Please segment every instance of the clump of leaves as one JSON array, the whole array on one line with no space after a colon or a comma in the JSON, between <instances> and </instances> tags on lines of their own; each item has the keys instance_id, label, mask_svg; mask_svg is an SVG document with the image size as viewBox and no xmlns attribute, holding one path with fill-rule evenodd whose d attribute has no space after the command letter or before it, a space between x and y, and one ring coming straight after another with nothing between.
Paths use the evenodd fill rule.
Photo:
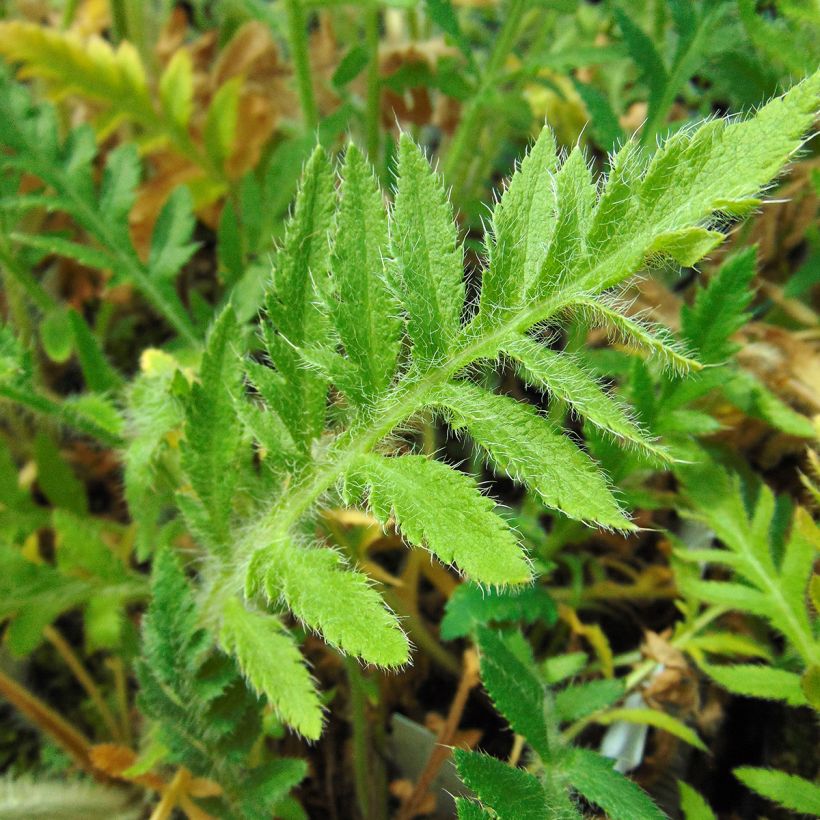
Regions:
<instances>
[{"instance_id":1,"label":"clump of leaves","mask_svg":"<svg viewBox=\"0 0 820 820\"><path fill-rule=\"evenodd\" d=\"M494 209L478 303L466 302L462 250L442 183L408 136L399 145L394 205L388 210L371 171L355 146L347 150L336 192L332 166L319 148L310 159L276 264L261 334L263 361L242 359L248 345L230 307L212 327L197 383L188 398L181 465L189 483L176 497L188 526L210 556L201 566L201 615L256 688L267 696L285 720L309 737L317 737L321 724L318 701L291 650L273 658L266 640L270 634L285 637L276 611L287 610L339 650L389 668L408 662L408 639L368 578L312 534L315 515L339 493L347 503L365 502L376 518L482 585L525 584L531 577L529 562L514 533L468 475L418 452L401 433L422 413L439 412L454 429L467 432L490 464L530 487L546 505L574 519L624 531L633 527L597 464L571 439L528 404L491 391L469 378L474 365L513 359L530 385L561 397L591 424L657 461L667 454L588 372L540 342L539 332L580 313L611 329L631 346L683 370L700 366L666 334L619 313L606 294L659 256L691 266L722 241L727 218L746 214L760 202L756 197L796 151L815 111L820 77L814 76L744 121L717 120L673 136L650 158L631 142L616 154L608 179L595 183L580 149L560 161L550 130L544 130ZM247 456L250 439L259 447L258 465Z\"/></svg>"}]
</instances>

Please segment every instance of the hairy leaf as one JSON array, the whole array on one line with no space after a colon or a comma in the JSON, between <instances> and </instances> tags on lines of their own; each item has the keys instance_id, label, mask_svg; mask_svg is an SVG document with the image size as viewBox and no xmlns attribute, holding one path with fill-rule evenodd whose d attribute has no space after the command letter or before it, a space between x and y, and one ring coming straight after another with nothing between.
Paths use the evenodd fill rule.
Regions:
<instances>
[{"instance_id":1,"label":"hairy leaf","mask_svg":"<svg viewBox=\"0 0 820 820\"><path fill-rule=\"evenodd\" d=\"M279 620L273 616L247 610L240 601L232 597L225 602L219 641L226 651L235 655L242 671L257 692L266 696L282 720L310 739L319 739L322 727L322 714L320 701L296 644L287 633Z\"/></svg>"},{"instance_id":2,"label":"hairy leaf","mask_svg":"<svg viewBox=\"0 0 820 820\"><path fill-rule=\"evenodd\" d=\"M371 455L359 459L347 477L352 488L369 487L368 504L382 523L387 524L394 515L404 537L413 544L427 548L446 564L454 563L476 582L490 585L497 584L522 583L530 579L530 569L526 558L514 535L500 516L493 512L493 502L481 494L469 477L445 465L422 456L409 455L393 458Z\"/></svg>"}]
</instances>

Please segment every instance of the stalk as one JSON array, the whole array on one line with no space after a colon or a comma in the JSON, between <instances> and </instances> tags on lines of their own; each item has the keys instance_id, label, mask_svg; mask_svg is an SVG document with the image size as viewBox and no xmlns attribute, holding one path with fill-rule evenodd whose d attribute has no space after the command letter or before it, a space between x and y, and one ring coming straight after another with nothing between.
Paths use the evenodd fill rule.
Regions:
<instances>
[{"instance_id":1,"label":"stalk","mask_svg":"<svg viewBox=\"0 0 820 820\"><path fill-rule=\"evenodd\" d=\"M380 91L378 53L379 43L379 12L377 3L372 0L366 12L365 27L365 37L369 60L367 76L366 138L367 154L372 164L377 165L380 148L380 131L379 127L380 111Z\"/></svg>"},{"instance_id":2,"label":"stalk","mask_svg":"<svg viewBox=\"0 0 820 820\"><path fill-rule=\"evenodd\" d=\"M453 137L446 157L443 164L443 175L455 190L460 190L464 182L467 167L473 156L485 124L484 118L485 100L495 84L502 67L517 39L522 18L529 4L529 0L511 0L501 29L494 45L478 91L464 109L460 123Z\"/></svg>"},{"instance_id":3,"label":"stalk","mask_svg":"<svg viewBox=\"0 0 820 820\"><path fill-rule=\"evenodd\" d=\"M368 729L366 715L366 695L361 671L355 658L346 655L344 661L348 677L350 694L350 714L353 733L353 759L355 790L360 813L363 818L370 818L370 790L368 742Z\"/></svg>"},{"instance_id":4,"label":"stalk","mask_svg":"<svg viewBox=\"0 0 820 820\"><path fill-rule=\"evenodd\" d=\"M54 647L76 678L96 708L113 740L120 742L123 740L120 729L99 688L81 660L58 630L52 626L47 626L43 631L44 636Z\"/></svg>"},{"instance_id":5,"label":"stalk","mask_svg":"<svg viewBox=\"0 0 820 820\"><path fill-rule=\"evenodd\" d=\"M318 114L312 81L311 69L309 59L309 47L304 10L301 0L284 0L288 23L288 35L291 57L296 75L297 85L303 117L307 130L314 130L318 124Z\"/></svg>"}]
</instances>

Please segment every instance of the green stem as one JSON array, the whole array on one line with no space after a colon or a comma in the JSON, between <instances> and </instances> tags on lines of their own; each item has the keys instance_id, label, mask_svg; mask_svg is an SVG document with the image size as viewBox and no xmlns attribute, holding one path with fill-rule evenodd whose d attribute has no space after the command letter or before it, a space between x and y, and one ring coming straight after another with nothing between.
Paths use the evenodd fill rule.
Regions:
<instances>
[{"instance_id":1,"label":"green stem","mask_svg":"<svg viewBox=\"0 0 820 820\"><path fill-rule=\"evenodd\" d=\"M61 18L60 27L63 30L68 29L71 25L75 17L78 4L78 0L66 0Z\"/></svg>"},{"instance_id":2,"label":"green stem","mask_svg":"<svg viewBox=\"0 0 820 820\"><path fill-rule=\"evenodd\" d=\"M366 694L360 668L356 659L346 655L344 660L349 682L350 694L350 712L353 734L353 758L355 790L360 813L363 818L370 818L370 794L368 740L368 729L366 715Z\"/></svg>"},{"instance_id":3,"label":"green stem","mask_svg":"<svg viewBox=\"0 0 820 820\"><path fill-rule=\"evenodd\" d=\"M448 183L452 185L455 192L464 184L465 168L473 157L485 124L484 116L487 97L497 81L501 70L518 36L521 22L530 0L511 0L500 31L493 48L479 88L464 109L460 123L453 137L443 165L443 174Z\"/></svg>"},{"instance_id":4,"label":"green stem","mask_svg":"<svg viewBox=\"0 0 820 820\"><path fill-rule=\"evenodd\" d=\"M700 22L695 32L681 53L677 54L662 95L658 103L649 114L640 136L640 145L645 146L652 142L665 122L669 112L681 87L688 80L693 68L691 58L700 48L703 37L711 27L712 15L707 14Z\"/></svg>"},{"instance_id":5,"label":"green stem","mask_svg":"<svg viewBox=\"0 0 820 820\"><path fill-rule=\"evenodd\" d=\"M379 127L380 113L380 88L378 55L379 43L379 12L378 5L371 0L371 6L366 10L365 29L365 36L369 59L367 75L366 139L368 157L373 165L377 165L380 149L380 131Z\"/></svg>"},{"instance_id":6,"label":"green stem","mask_svg":"<svg viewBox=\"0 0 820 820\"><path fill-rule=\"evenodd\" d=\"M110 0L112 25L114 40L117 44L122 41L128 39L128 16L126 6L124 0Z\"/></svg>"},{"instance_id":7,"label":"green stem","mask_svg":"<svg viewBox=\"0 0 820 820\"><path fill-rule=\"evenodd\" d=\"M288 22L289 43L291 54L291 58L295 72L303 117L307 130L314 130L318 124L318 114L312 81L311 69L309 59L309 47L306 24L302 0L285 0L285 6Z\"/></svg>"}]
</instances>

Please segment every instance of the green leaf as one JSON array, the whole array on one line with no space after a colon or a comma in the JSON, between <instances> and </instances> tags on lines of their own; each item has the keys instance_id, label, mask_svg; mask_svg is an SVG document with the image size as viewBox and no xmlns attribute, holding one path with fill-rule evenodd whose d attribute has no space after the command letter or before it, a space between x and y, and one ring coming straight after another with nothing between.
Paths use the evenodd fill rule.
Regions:
<instances>
[{"instance_id":1,"label":"green leaf","mask_svg":"<svg viewBox=\"0 0 820 820\"><path fill-rule=\"evenodd\" d=\"M683 346L677 342L669 331L661 326L653 325L622 314L619 307L611 307L597 300L581 299L574 303L573 307L583 319L594 325L606 328L613 339L656 357L667 367L681 373L701 369L702 365L691 357Z\"/></svg>"},{"instance_id":2,"label":"green leaf","mask_svg":"<svg viewBox=\"0 0 820 820\"><path fill-rule=\"evenodd\" d=\"M669 257L681 266L690 267L694 265L724 241L725 235L719 231L696 226L677 230L662 234L656 238L650 247L648 253L650 257Z\"/></svg>"},{"instance_id":3,"label":"green leaf","mask_svg":"<svg viewBox=\"0 0 820 820\"><path fill-rule=\"evenodd\" d=\"M116 391L122 384L122 378L108 361L97 338L81 315L71 307L67 313L73 339L73 344L88 388L93 391L103 393Z\"/></svg>"},{"instance_id":4,"label":"green leaf","mask_svg":"<svg viewBox=\"0 0 820 820\"><path fill-rule=\"evenodd\" d=\"M743 121L712 121L693 131L683 130L667 140L648 163L644 154L629 142L618 152L585 236L576 237L570 248L573 255L547 295L554 296L555 287L576 286L583 294L599 293L615 285L634 273L646 261L657 238L690 228L708 227L716 212L740 212L777 173L787 159L800 147L802 135L813 119L820 87L820 73L817 73L760 109L753 118ZM532 317L537 319L538 305L531 306Z\"/></svg>"},{"instance_id":5,"label":"green leaf","mask_svg":"<svg viewBox=\"0 0 820 820\"><path fill-rule=\"evenodd\" d=\"M73 336L67 311L59 306L47 314L41 322L39 328L41 341L46 354L52 361L59 363L65 363L71 356L73 349Z\"/></svg>"},{"instance_id":6,"label":"green leaf","mask_svg":"<svg viewBox=\"0 0 820 820\"><path fill-rule=\"evenodd\" d=\"M432 22L440 28L446 35L450 37L467 60L470 66L474 68L474 59L472 43L462 30L454 8L450 0L425 0L426 12Z\"/></svg>"},{"instance_id":7,"label":"green leaf","mask_svg":"<svg viewBox=\"0 0 820 820\"><path fill-rule=\"evenodd\" d=\"M331 79L333 86L338 89L341 89L357 76L358 76L368 63L370 59L367 49L361 45L355 45L349 49L339 63Z\"/></svg>"},{"instance_id":8,"label":"green leaf","mask_svg":"<svg viewBox=\"0 0 820 820\"><path fill-rule=\"evenodd\" d=\"M728 400L749 416L765 421L773 427L795 437L815 439L816 432L810 419L796 412L765 386L750 371L736 370L724 381L722 388Z\"/></svg>"},{"instance_id":9,"label":"green leaf","mask_svg":"<svg viewBox=\"0 0 820 820\"><path fill-rule=\"evenodd\" d=\"M221 168L232 151L238 123L238 110L239 98L244 78L237 76L223 83L214 95L207 112L203 132L203 139L208 157L217 167Z\"/></svg>"},{"instance_id":10,"label":"green leaf","mask_svg":"<svg viewBox=\"0 0 820 820\"><path fill-rule=\"evenodd\" d=\"M269 322L264 326L266 347L270 358L282 378L282 388L273 390L266 394L266 399L288 428L295 443L306 451L311 441L323 432L326 406L327 383L325 378L305 368L304 361L295 348L312 348L322 339L323 326L312 287L312 283L322 283L327 273L330 255L329 235L335 200L333 172L324 150L317 146L307 163L296 199L292 218L287 223L282 250L276 259L273 286L266 301Z\"/></svg>"},{"instance_id":11,"label":"green leaf","mask_svg":"<svg viewBox=\"0 0 820 820\"><path fill-rule=\"evenodd\" d=\"M468 799L457 797L456 802L457 814L458 820L492 820L492 816L477 803Z\"/></svg>"},{"instance_id":12,"label":"green leaf","mask_svg":"<svg viewBox=\"0 0 820 820\"><path fill-rule=\"evenodd\" d=\"M596 722L605 725L609 725L617 721L625 721L625 722L651 726L669 733L702 751L709 751L696 732L676 718L671 715L656 709L644 708L615 708L596 718Z\"/></svg>"},{"instance_id":13,"label":"green leaf","mask_svg":"<svg viewBox=\"0 0 820 820\"><path fill-rule=\"evenodd\" d=\"M141 164L136 146L132 143L124 143L109 153L106 162L100 189L99 206L100 213L105 215L109 228L116 231L120 239L126 243L130 243L128 231L128 218L137 195L137 189L141 176ZM188 53L181 50L177 53Z\"/></svg>"},{"instance_id":14,"label":"green leaf","mask_svg":"<svg viewBox=\"0 0 820 820\"><path fill-rule=\"evenodd\" d=\"M558 160L554 136L549 128L544 126L536 142L522 162L520 168L512 177L493 213L493 241L489 245L489 265L483 276L479 317L482 327L489 328L505 320L512 312L520 309L524 295L535 280L541 268L555 223L556 202L552 175L558 165Z\"/></svg>"},{"instance_id":15,"label":"green leaf","mask_svg":"<svg viewBox=\"0 0 820 820\"><path fill-rule=\"evenodd\" d=\"M649 86L649 98L648 103L649 109L654 111L663 99L666 86L669 80L664 62L653 41L632 19L622 8L616 7L612 10L630 56L639 68L642 80Z\"/></svg>"},{"instance_id":16,"label":"green leaf","mask_svg":"<svg viewBox=\"0 0 820 820\"><path fill-rule=\"evenodd\" d=\"M585 667L589 659L585 652L573 652L547 658L542 664L542 672L546 683L551 685L559 683L580 673Z\"/></svg>"},{"instance_id":17,"label":"green leaf","mask_svg":"<svg viewBox=\"0 0 820 820\"><path fill-rule=\"evenodd\" d=\"M539 780L527 772L510 766L489 756L459 749L455 749L453 753L458 772L462 780L477 796L482 803L494 811L499 820L544 820L546 809L546 794Z\"/></svg>"},{"instance_id":18,"label":"green leaf","mask_svg":"<svg viewBox=\"0 0 820 820\"><path fill-rule=\"evenodd\" d=\"M616 150L618 146L625 141L626 135L615 112L614 112L606 95L594 86L579 80L573 76L572 78L575 89L583 102L589 117L592 134L599 147L608 153Z\"/></svg>"},{"instance_id":19,"label":"green leaf","mask_svg":"<svg viewBox=\"0 0 820 820\"><path fill-rule=\"evenodd\" d=\"M445 640L468 636L476 626L495 622L514 621L529 624L540 620L547 625L553 625L557 617L557 610L554 602L546 590L538 586L527 586L522 588L502 589L491 588L486 590L475 584L464 582L455 589L447 602L445 615L440 626L440 636Z\"/></svg>"},{"instance_id":20,"label":"green leaf","mask_svg":"<svg viewBox=\"0 0 820 820\"><path fill-rule=\"evenodd\" d=\"M180 186L173 191L161 211L152 235L148 266L149 273L153 278L161 280L173 280L182 268L189 260L198 247L198 243L190 241L196 222L193 212L193 200L188 186Z\"/></svg>"},{"instance_id":21,"label":"green leaf","mask_svg":"<svg viewBox=\"0 0 820 820\"><path fill-rule=\"evenodd\" d=\"M623 682L616 679L600 679L572 685L566 687L555 694L554 707L557 719L561 722L570 722L586 717L591 714L610 705L622 697L625 693Z\"/></svg>"},{"instance_id":22,"label":"green leaf","mask_svg":"<svg viewBox=\"0 0 820 820\"><path fill-rule=\"evenodd\" d=\"M165 115L179 130L186 130L193 111L193 99L194 89L192 60L189 52L184 49L178 49L174 53L168 65L159 80L159 100Z\"/></svg>"},{"instance_id":23,"label":"green leaf","mask_svg":"<svg viewBox=\"0 0 820 820\"><path fill-rule=\"evenodd\" d=\"M114 260L107 252L88 245L79 243L54 234L45 233L38 235L12 232L10 235L12 239L21 245L37 249L45 254L60 256L71 259L84 266L97 270L108 270L114 268Z\"/></svg>"},{"instance_id":24,"label":"green leaf","mask_svg":"<svg viewBox=\"0 0 820 820\"><path fill-rule=\"evenodd\" d=\"M388 223L381 192L372 171L360 151L352 143L347 150L342 171L341 197L338 211L335 243L331 265L335 290L330 303L334 324L349 361L357 370L358 392L352 398L367 402L373 402L390 384L395 370L401 336L401 323L398 317L398 306L389 291L384 267L388 249Z\"/></svg>"},{"instance_id":25,"label":"green leaf","mask_svg":"<svg viewBox=\"0 0 820 820\"><path fill-rule=\"evenodd\" d=\"M549 731L545 715L545 689L540 680L513 654L499 635L486 627L479 627L477 631L480 654L481 679L496 708L507 720L514 731L525 738L542 759L547 760L550 754Z\"/></svg>"},{"instance_id":26,"label":"green leaf","mask_svg":"<svg viewBox=\"0 0 820 820\"><path fill-rule=\"evenodd\" d=\"M632 412L615 398L606 393L595 378L571 354L552 350L526 336L505 343L502 351L517 362L520 376L526 383L548 392L557 398L567 402L577 413L601 429L656 456L666 457L663 449L653 443L647 434L632 417Z\"/></svg>"},{"instance_id":27,"label":"green leaf","mask_svg":"<svg viewBox=\"0 0 820 820\"><path fill-rule=\"evenodd\" d=\"M409 455L393 458L370 455L359 458L347 476L349 497L369 486L368 502L375 516L386 525L394 514L403 535L410 543L427 548L446 564L454 563L475 582L491 585L517 584L529 581L531 576L528 561L512 532L502 518L495 513L493 502L481 494L471 478L441 463L423 456Z\"/></svg>"},{"instance_id":28,"label":"green leaf","mask_svg":"<svg viewBox=\"0 0 820 820\"><path fill-rule=\"evenodd\" d=\"M820 786L798 776L775 770L749 767L741 767L733 770L734 775L748 787L781 806L799 813L815 816L820 815Z\"/></svg>"},{"instance_id":29,"label":"green leaf","mask_svg":"<svg viewBox=\"0 0 820 820\"><path fill-rule=\"evenodd\" d=\"M725 605L763 617L790 641L807 665L820 663L820 650L806 606L807 587L820 542L820 533L805 511L796 512L779 566L775 562L771 542L772 527L777 507L773 493L764 485L758 486L753 509L747 511L740 482L716 465L702 464L679 468L687 493L694 503L697 516L710 526L727 549L710 551L709 558L712 562L722 562L733 568L735 575L747 582L712 582L689 578L682 578L681 587L686 592L697 596L702 600ZM686 559L688 550L676 551L681 558Z\"/></svg>"},{"instance_id":30,"label":"green leaf","mask_svg":"<svg viewBox=\"0 0 820 820\"><path fill-rule=\"evenodd\" d=\"M747 309L752 297L750 286L756 273L756 253L754 248L749 248L730 257L724 262L705 288L698 288L693 306L683 306L681 313L682 334L690 348L698 353L699 358L704 364L719 363L731 357L739 347L730 341L730 337L745 324L748 318Z\"/></svg>"},{"instance_id":31,"label":"green leaf","mask_svg":"<svg viewBox=\"0 0 820 820\"><path fill-rule=\"evenodd\" d=\"M554 292L560 285L578 256L583 257L592 214L596 203L596 189L582 149L576 146L554 176L554 195L556 204L555 227L551 234L548 252L545 256L536 280L531 286L526 296L530 298Z\"/></svg>"},{"instance_id":32,"label":"green leaf","mask_svg":"<svg viewBox=\"0 0 820 820\"><path fill-rule=\"evenodd\" d=\"M200 370L200 381L192 387L186 411L186 438L181 450L183 467L210 521L210 532L213 542L219 546L226 546L230 541L229 529L233 492L237 479L235 459L240 439L240 429L234 404L240 392L242 372L240 355L234 347L238 340L239 331L233 311L230 306L221 313L210 331Z\"/></svg>"},{"instance_id":33,"label":"green leaf","mask_svg":"<svg viewBox=\"0 0 820 820\"><path fill-rule=\"evenodd\" d=\"M751 664L740 664L723 666L701 663L699 665L708 676L733 693L745 696L773 700L781 700L793 706L802 706L808 703L802 688L800 676L792 672L763 665Z\"/></svg>"},{"instance_id":34,"label":"green leaf","mask_svg":"<svg viewBox=\"0 0 820 820\"><path fill-rule=\"evenodd\" d=\"M34 443L34 456L37 467L37 478L39 487L52 505L62 508L81 516L88 512L88 502L85 488L65 461L53 440L43 433L37 433Z\"/></svg>"},{"instance_id":35,"label":"green leaf","mask_svg":"<svg viewBox=\"0 0 820 820\"><path fill-rule=\"evenodd\" d=\"M219 639L226 652L232 653L236 658L243 673L256 691L266 697L282 720L309 739L316 740L321 735L322 723L321 702L298 648L279 620L273 616L249 610L234 596L226 600L222 613L222 622Z\"/></svg>"},{"instance_id":36,"label":"green leaf","mask_svg":"<svg viewBox=\"0 0 820 820\"><path fill-rule=\"evenodd\" d=\"M687 784L679 780L678 784L681 802L681 809L684 816L684 820L716 820L715 815L704 798L700 794Z\"/></svg>"},{"instance_id":37,"label":"green leaf","mask_svg":"<svg viewBox=\"0 0 820 820\"><path fill-rule=\"evenodd\" d=\"M604 476L593 462L567 437L553 429L547 419L541 417L532 405L489 392L467 381L459 381L441 387L435 395L436 402L447 409L449 423L455 430L466 429L479 447L486 453L496 468L534 490L546 505L560 510L570 517L584 521L593 521L603 526L626 530L633 528L611 493Z\"/></svg>"},{"instance_id":38,"label":"green leaf","mask_svg":"<svg viewBox=\"0 0 820 820\"><path fill-rule=\"evenodd\" d=\"M277 544L257 553L249 570L250 581L262 575L267 597L273 601L283 600L292 612L308 626L320 632L326 642L348 653L384 667L397 667L409 660L409 644L395 616L386 606L366 575L347 566L338 552L328 548L305 548L292 544Z\"/></svg>"},{"instance_id":39,"label":"green leaf","mask_svg":"<svg viewBox=\"0 0 820 820\"><path fill-rule=\"evenodd\" d=\"M443 359L449 352L460 327L460 319L465 295L462 253L459 246L452 211L440 179L432 170L421 150L403 133L400 140L395 202L391 235L391 248L395 263L393 271L399 296L408 315L408 332L413 342L413 360L421 369Z\"/></svg>"},{"instance_id":40,"label":"green leaf","mask_svg":"<svg viewBox=\"0 0 820 820\"><path fill-rule=\"evenodd\" d=\"M614 769L614 762L594 752L584 749L577 748L572 750L567 767L567 774L572 787L588 800L604 810L612 820L665 820L665 815L642 789Z\"/></svg>"}]
</instances>

